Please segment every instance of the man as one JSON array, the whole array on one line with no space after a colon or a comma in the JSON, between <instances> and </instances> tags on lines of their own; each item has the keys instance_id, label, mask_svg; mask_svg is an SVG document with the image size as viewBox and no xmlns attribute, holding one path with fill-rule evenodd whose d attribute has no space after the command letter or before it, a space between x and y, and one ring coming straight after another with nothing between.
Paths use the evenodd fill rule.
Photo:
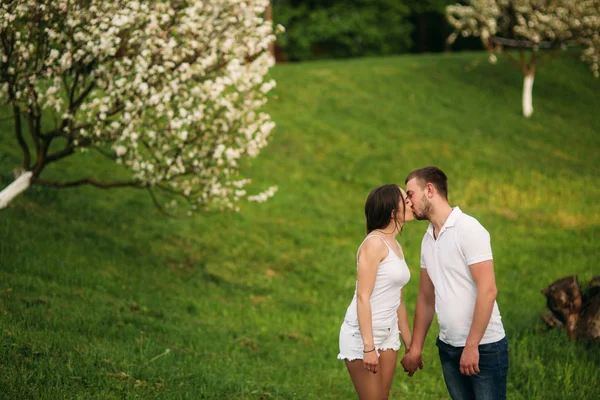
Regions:
<instances>
[{"instance_id":1,"label":"man","mask_svg":"<svg viewBox=\"0 0 600 400\"><path fill-rule=\"evenodd\" d=\"M423 238L421 250L421 266L419 296L417 301L411 348L401 361L405 371L411 376L422 366L422 351L424 342L435 311L440 328L437 344L446 386L453 400L476 399L505 399L508 367L508 346L496 300L497 293L489 233L477 220L463 213L458 206L453 208L448 203L447 177L438 167L426 167L411 172L405 180L407 196L416 219L429 220L430 224Z\"/></svg>"}]
</instances>

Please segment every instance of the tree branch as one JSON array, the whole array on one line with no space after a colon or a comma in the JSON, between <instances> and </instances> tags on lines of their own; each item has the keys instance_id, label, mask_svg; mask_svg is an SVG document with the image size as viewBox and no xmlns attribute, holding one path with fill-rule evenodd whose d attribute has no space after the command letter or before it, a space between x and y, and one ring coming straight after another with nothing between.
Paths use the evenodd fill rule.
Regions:
<instances>
[{"instance_id":1,"label":"tree branch","mask_svg":"<svg viewBox=\"0 0 600 400\"><path fill-rule=\"evenodd\" d=\"M158 184L155 186L159 188L162 190L171 194L179 196L183 198L187 201L191 203L191 199L183 193L179 191L175 190L163 185Z\"/></svg>"},{"instance_id":2,"label":"tree branch","mask_svg":"<svg viewBox=\"0 0 600 400\"><path fill-rule=\"evenodd\" d=\"M526 59L525 52L523 48L520 48L519 51L519 59L520 67L522 71L523 74L526 75L528 74L529 70Z\"/></svg>"},{"instance_id":3,"label":"tree branch","mask_svg":"<svg viewBox=\"0 0 600 400\"><path fill-rule=\"evenodd\" d=\"M29 129L29 133L32 138L37 151L39 152L42 146L42 139L39 134L38 130L36 128L36 120L37 120L33 111L30 107L27 113L27 121Z\"/></svg>"},{"instance_id":4,"label":"tree branch","mask_svg":"<svg viewBox=\"0 0 600 400\"><path fill-rule=\"evenodd\" d=\"M69 108L71 111L74 100L75 92L75 91L79 81L80 73L78 69L75 74L75 76L73 84L69 91ZM67 85L67 80L65 76L64 80L65 84L65 87L69 87Z\"/></svg>"},{"instance_id":5,"label":"tree branch","mask_svg":"<svg viewBox=\"0 0 600 400\"><path fill-rule=\"evenodd\" d=\"M156 197L154 193L150 187L147 188L147 189L153 202L155 206L161 214L162 214L169 217L175 218L176 217L172 214L168 212L161 206Z\"/></svg>"},{"instance_id":6,"label":"tree branch","mask_svg":"<svg viewBox=\"0 0 600 400\"><path fill-rule=\"evenodd\" d=\"M111 161L115 161L117 158L114 154L107 152L101 148L97 146L92 146L89 148L96 151L105 157L111 160Z\"/></svg>"},{"instance_id":7,"label":"tree branch","mask_svg":"<svg viewBox=\"0 0 600 400\"><path fill-rule=\"evenodd\" d=\"M92 81L85 89L77 98L77 99L72 102L70 111L71 113L77 108L78 108L90 92L94 89L95 85L95 81Z\"/></svg>"},{"instance_id":8,"label":"tree branch","mask_svg":"<svg viewBox=\"0 0 600 400\"><path fill-rule=\"evenodd\" d=\"M40 134L42 138L47 139L51 139L58 136L62 136L61 134L70 123L72 124L72 120L67 118L62 120L61 126L53 130L43 134ZM78 131L82 129L87 129L93 126L92 122L74 127L69 125L69 137L71 141L73 138L73 133ZM125 104L120 104L122 105L117 106L112 110L107 113L107 118L115 115L125 109ZM112 121L107 120L103 121L106 126ZM74 114L75 109L71 107L70 112Z\"/></svg>"},{"instance_id":9,"label":"tree branch","mask_svg":"<svg viewBox=\"0 0 600 400\"><path fill-rule=\"evenodd\" d=\"M15 125L15 133L19 144L23 151L23 167L26 171L29 169L31 161L31 155L27 144L24 139L22 132L21 119L21 115L19 106L13 103L13 110Z\"/></svg>"},{"instance_id":10,"label":"tree branch","mask_svg":"<svg viewBox=\"0 0 600 400\"><path fill-rule=\"evenodd\" d=\"M568 40L561 43L555 41L543 41L538 43L528 40L522 40L505 38L497 36L493 36L490 40L495 43L505 46L516 48L532 48L536 47L540 49L553 49L557 48L561 44L563 44L567 46L571 46L579 44L577 40Z\"/></svg>"},{"instance_id":11,"label":"tree branch","mask_svg":"<svg viewBox=\"0 0 600 400\"><path fill-rule=\"evenodd\" d=\"M64 148L64 149L55 153L49 155L45 158L44 163L47 164L54 162L74 153L74 148L68 145Z\"/></svg>"},{"instance_id":12,"label":"tree branch","mask_svg":"<svg viewBox=\"0 0 600 400\"><path fill-rule=\"evenodd\" d=\"M147 185L139 181L131 180L133 181L110 182L106 183L100 182L92 178L86 178L74 181L66 182L62 182L50 181L37 178L33 178L32 183L38 184L44 186L62 188L69 187L73 187L80 186L88 184L100 188L105 189L121 187L146 188Z\"/></svg>"},{"instance_id":13,"label":"tree branch","mask_svg":"<svg viewBox=\"0 0 600 400\"><path fill-rule=\"evenodd\" d=\"M542 42L536 43L532 41L527 40L523 40L511 39L495 36L490 39L495 43L514 48L531 48L535 47L542 48L549 48L553 47L553 42Z\"/></svg>"}]
</instances>

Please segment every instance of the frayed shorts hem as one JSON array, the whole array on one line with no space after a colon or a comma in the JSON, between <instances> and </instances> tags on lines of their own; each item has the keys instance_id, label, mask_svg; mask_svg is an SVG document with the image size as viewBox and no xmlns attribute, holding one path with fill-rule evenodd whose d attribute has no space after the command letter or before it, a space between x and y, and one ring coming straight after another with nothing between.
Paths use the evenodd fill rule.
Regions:
<instances>
[{"instance_id":1,"label":"frayed shorts hem","mask_svg":"<svg viewBox=\"0 0 600 400\"><path fill-rule=\"evenodd\" d=\"M337 355L337 359L340 360L354 361L355 360L362 360L364 356L360 355L360 356L356 355L350 356L346 356L341 353ZM382 348L376 348L376 351L379 357L379 353L383 351L388 351L390 350L395 351L399 351L399 350L401 346L399 344L398 346Z\"/></svg>"},{"instance_id":2,"label":"frayed shorts hem","mask_svg":"<svg viewBox=\"0 0 600 400\"><path fill-rule=\"evenodd\" d=\"M343 360L353 361L358 359L362 360L364 358L362 337L359 328L343 323L340 329L339 343L340 351L336 359ZM399 351L401 344L399 337L399 330L395 321L390 328L384 329L373 329L373 333L376 351L379 357L381 351Z\"/></svg>"}]
</instances>

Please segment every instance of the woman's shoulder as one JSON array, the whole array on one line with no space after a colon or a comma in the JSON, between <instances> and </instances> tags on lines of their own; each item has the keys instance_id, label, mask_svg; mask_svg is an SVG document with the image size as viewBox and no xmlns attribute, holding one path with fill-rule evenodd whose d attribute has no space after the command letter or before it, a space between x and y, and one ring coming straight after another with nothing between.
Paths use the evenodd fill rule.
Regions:
<instances>
[{"instance_id":1,"label":"woman's shoulder","mask_svg":"<svg viewBox=\"0 0 600 400\"><path fill-rule=\"evenodd\" d=\"M378 235L367 235L364 239L359 249L358 255L364 254L373 256L380 255L382 259L387 255L389 250L384 238Z\"/></svg>"}]
</instances>

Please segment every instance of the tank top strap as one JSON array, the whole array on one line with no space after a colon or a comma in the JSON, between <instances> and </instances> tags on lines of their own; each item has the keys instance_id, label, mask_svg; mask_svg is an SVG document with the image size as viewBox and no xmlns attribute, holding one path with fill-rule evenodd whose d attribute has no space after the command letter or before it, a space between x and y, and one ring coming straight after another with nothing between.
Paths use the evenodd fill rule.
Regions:
<instances>
[{"instance_id":1,"label":"tank top strap","mask_svg":"<svg viewBox=\"0 0 600 400\"><path fill-rule=\"evenodd\" d=\"M360 245L357 251L356 258L358 264L358 257L360 250L365 242L372 237L377 237L381 239L384 243L388 249L388 255L388 257L390 253L389 252L392 251L392 250L383 237L379 235L374 234L372 235L368 235L363 241Z\"/></svg>"},{"instance_id":2,"label":"tank top strap","mask_svg":"<svg viewBox=\"0 0 600 400\"><path fill-rule=\"evenodd\" d=\"M405 256L403 252L403 249L399 242L396 239L396 242L398 245L402 259L403 260L405 260Z\"/></svg>"}]
</instances>

